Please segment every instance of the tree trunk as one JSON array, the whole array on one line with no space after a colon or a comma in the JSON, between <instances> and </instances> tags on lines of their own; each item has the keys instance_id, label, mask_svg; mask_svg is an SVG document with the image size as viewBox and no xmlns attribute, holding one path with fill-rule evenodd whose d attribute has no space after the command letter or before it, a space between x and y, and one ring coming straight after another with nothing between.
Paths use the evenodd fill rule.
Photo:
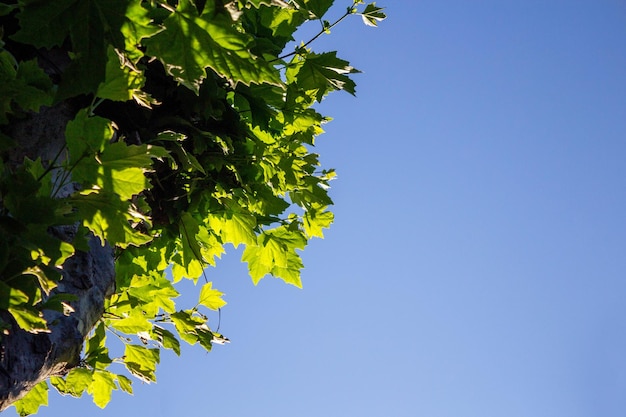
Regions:
<instances>
[{"instance_id":1,"label":"tree trunk","mask_svg":"<svg viewBox=\"0 0 626 417\"><path fill-rule=\"evenodd\" d=\"M5 409L28 392L35 385L53 375L62 375L79 364L84 340L103 313L105 299L113 293L115 286L115 279L113 250L107 245L103 247L98 239L92 237L89 242L90 252L77 252L64 263L62 270L62 278L54 292L69 293L79 298L69 303L75 311L67 316L59 312L45 310L44 314L51 332L34 334L21 330L7 312L0 312L1 319L12 325L8 335L3 335L0 341L0 411ZM45 109L9 127L9 133L20 145L10 156L10 163L19 164L27 156L32 159L39 157L44 161L51 161L65 143L64 131L67 124L74 116L75 112L69 104L61 103L53 107ZM55 227L51 233L63 240L72 241L77 229L77 225ZM63 192L67 195L74 191L74 185L70 184Z\"/></svg>"}]
</instances>

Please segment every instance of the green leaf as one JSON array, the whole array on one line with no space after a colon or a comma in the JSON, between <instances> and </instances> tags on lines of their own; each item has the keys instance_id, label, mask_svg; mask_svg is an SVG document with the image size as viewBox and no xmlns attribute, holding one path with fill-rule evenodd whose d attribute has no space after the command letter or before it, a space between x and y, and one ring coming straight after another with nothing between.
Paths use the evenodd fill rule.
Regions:
<instances>
[{"instance_id":1,"label":"green leaf","mask_svg":"<svg viewBox=\"0 0 626 417\"><path fill-rule=\"evenodd\" d=\"M180 83L197 93L206 74L205 68L209 67L234 84L241 82L248 85L252 83L282 85L278 71L269 65L266 61L256 58L249 50L252 40L250 36L236 29L232 21L224 14L213 15L207 6L200 16L195 6L188 0L180 0L176 9L163 23L164 30L143 41L147 47L146 54L157 58L162 61L168 72Z\"/></svg>"},{"instance_id":2,"label":"green leaf","mask_svg":"<svg viewBox=\"0 0 626 417\"><path fill-rule=\"evenodd\" d=\"M307 18L307 13L290 7L273 7L271 8L263 8L260 10L261 20L264 26L272 30L272 35L279 37L283 37L287 40L291 40L293 39L292 35L297 29ZM281 50L283 46L286 42L278 42Z\"/></svg>"},{"instance_id":3,"label":"green leaf","mask_svg":"<svg viewBox=\"0 0 626 417\"><path fill-rule=\"evenodd\" d=\"M180 344L178 340L173 333L159 326L155 325L151 332L151 337L163 346L164 348L173 350L180 357Z\"/></svg>"},{"instance_id":4,"label":"green leaf","mask_svg":"<svg viewBox=\"0 0 626 417\"><path fill-rule=\"evenodd\" d=\"M256 243L256 235L254 231L257 225L255 217L248 213L230 211L220 215L215 214L208 217L209 225L214 232L219 235L222 243L231 243L236 247L240 244L252 244Z\"/></svg>"},{"instance_id":5,"label":"green leaf","mask_svg":"<svg viewBox=\"0 0 626 417\"><path fill-rule=\"evenodd\" d=\"M64 378L59 376L50 376L49 381L54 388L61 394L65 395L69 393L66 382Z\"/></svg>"},{"instance_id":6,"label":"green leaf","mask_svg":"<svg viewBox=\"0 0 626 417\"><path fill-rule=\"evenodd\" d=\"M147 275L135 276L131 281L128 291L129 294L144 303L141 307L141 311L150 310L154 310L155 316L158 312L159 307L167 312L171 313L175 311L175 304L172 299L178 297L179 294L168 279L161 273L153 272ZM145 332L151 329L144 329Z\"/></svg>"},{"instance_id":7,"label":"green leaf","mask_svg":"<svg viewBox=\"0 0 626 417\"><path fill-rule=\"evenodd\" d=\"M100 188L119 195L122 199L126 200L146 189L148 185L144 172L152 165L152 158L160 158L168 155L164 148L151 145L128 145L123 142L108 143L113 134L111 122L101 117L88 117L86 110L81 110L77 115L74 120L69 123L66 130L66 138L68 149L70 153L70 164L73 168L72 173L73 180L88 186L96 185Z\"/></svg>"},{"instance_id":8,"label":"green leaf","mask_svg":"<svg viewBox=\"0 0 626 417\"><path fill-rule=\"evenodd\" d=\"M320 210L306 211L303 217L303 223L304 229L307 235L311 237L318 237L323 238L323 228L329 228L334 219L333 212L327 211L325 207Z\"/></svg>"},{"instance_id":9,"label":"green leaf","mask_svg":"<svg viewBox=\"0 0 626 417\"><path fill-rule=\"evenodd\" d=\"M226 305L226 302L222 299L223 293L219 291L211 288L213 283L209 282L204 284L200 292L198 304L202 305L209 308L213 310L217 310Z\"/></svg>"},{"instance_id":10,"label":"green leaf","mask_svg":"<svg viewBox=\"0 0 626 417\"><path fill-rule=\"evenodd\" d=\"M131 373L145 382L156 382L155 369L156 371L156 365L160 362L159 349L150 349L137 345L125 345L124 362L126 367Z\"/></svg>"},{"instance_id":11,"label":"green leaf","mask_svg":"<svg viewBox=\"0 0 626 417\"><path fill-rule=\"evenodd\" d=\"M84 359L85 363L95 369L104 369L112 363L106 344L106 340L105 327L103 322L100 322L93 332L86 345L85 352L85 357Z\"/></svg>"},{"instance_id":12,"label":"green leaf","mask_svg":"<svg viewBox=\"0 0 626 417\"><path fill-rule=\"evenodd\" d=\"M40 406L48 406L48 392L49 388L46 381L42 381L36 385L22 398L14 403L14 405L19 416L26 416L36 414Z\"/></svg>"},{"instance_id":13,"label":"green leaf","mask_svg":"<svg viewBox=\"0 0 626 417\"><path fill-rule=\"evenodd\" d=\"M298 288L302 288L302 285L300 271L304 266L300 257L296 252L287 252L287 262L285 266L275 265L272 269L271 273L272 275L281 279L286 283L296 286Z\"/></svg>"},{"instance_id":14,"label":"green leaf","mask_svg":"<svg viewBox=\"0 0 626 417\"><path fill-rule=\"evenodd\" d=\"M16 112L18 108L27 111L39 111L40 107L51 104L53 96L52 82L42 69L38 65L36 60L32 60L24 62L18 63L12 55L8 51L0 50L0 124L8 123L7 115Z\"/></svg>"},{"instance_id":15,"label":"green leaf","mask_svg":"<svg viewBox=\"0 0 626 417\"><path fill-rule=\"evenodd\" d=\"M206 351L210 351L212 348L212 344L214 336L212 332L211 332L206 324L203 325L196 328L196 333L199 343Z\"/></svg>"},{"instance_id":16,"label":"green leaf","mask_svg":"<svg viewBox=\"0 0 626 417\"><path fill-rule=\"evenodd\" d=\"M193 316L190 310L186 310L184 311L180 311L170 315L171 318L182 340L192 345L198 341L197 329L205 323L205 320L198 317Z\"/></svg>"},{"instance_id":17,"label":"green leaf","mask_svg":"<svg viewBox=\"0 0 626 417\"><path fill-rule=\"evenodd\" d=\"M51 48L55 46L60 46L69 34L70 28L74 15L73 7L78 0L58 0L53 3L45 0L32 0L27 2L23 2L21 9L17 16L20 23L20 29L12 38L20 42L32 45L39 48Z\"/></svg>"},{"instance_id":18,"label":"green leaf","mask_svg":"<svg viewBox=\"0 0 626 417\"><path fill-rule=\"evenodd\" d=\"M59 293L55 293L47 298L40 308L43 310L51 310L64 313L64 315L68 316L75 311L66 301L74 301L78 300L78 296L71 294Z\"/></svg>"},{"instance_id":19,"label":"green leaf","mask_svg":"<svg viewBox=\"0 0 626 417\"><path fill-rule=\"evenodd\" d=\"M92 382L89 386L87 392L93 396L93 401L98 407L103 408L110 402L112 391L117 389L114 376L111 372L107 371L99 370L94 372Z\"/></svg>"},{"instance_id":20,"label":"green leaf","mask_svg":"<svg viewBox=\"0 0 626 417\"><path fill-rule=\"evenodd\" d=\"M152 325L141 312L135 312L135 314L129 316L122 319L111 319L111 326L116 329L124 333L129 334L135 334L140 332L151 331Z\"/></svg>"},{"instance_id":21,"label":"green leaf","mask_svg":"<svg viewBox=\"0 0 626 417\"><path fill-rule=\"evenodd\" d=\"M132 385L132 381L124 375L118 375L120 374L116 375L115 376L115 377L117 381L120 388L121 389L125 392L129 394L133 394Z\"/></svg>"},{"instance_id":22,"label":"green leaf","mask_svg":"<svg viewBox=\"0 0 626 417\"><path fill-rule=\"evenodd\" d=\"M363 21L366 25L376 27L378 23L386 18L386 15L382 12L383 8L376 7L376 3L375 2L368 4L362 13L360 13Z\"/></svg>"},{"instance_id":23,"label":"green leaf","mask_svg":"<svg viewBox=\"0 0 626 417\"><path fill-rule=\"evenodd\" d=\"M131 61L136 63L143 55L140 45L142 39L149 37L157 33L162 29L152 24L152 20L149 16L149 11L143 7L142 2L131 2L127 4L125 15L126 19L121 27L121 32L124 38L126 54Z\"/></svg>"},{"instance_id":24,"label":"green leaf","mask_svg":"<svg viewBox=\"0 0 626 417\"><path fill-rule=\"evenodd\" d=\"M47 326L47 323L41 312L33 307L23 303L22 305L10 307L8 310L16 321L19 327L31 333L49 333L50 331Z\"/></svg>"},{"instance_id":25,"label":"green leaf","mask_svg":"<svg viewBox=\"0 0 626 417\"><path fill-rule=\"evenodd\" d=\"M312 13L314 17L318 19L322 18L327 11L332 5L334 2L334 0L296 0L296 4L297 3L303 8L307 10Z\"/></svg>"},{"instance_id":26,"label":"green leaf","mask_svg":"<svg viewBox=\"0 0 626 417\"><path fill-rule=\"evenodd\" d=\"M93 380L93 372L85 368L74 368L69 372L65 378L65 389L67 393L75 397L80 397L85 390L90 386Z\"/></svg>"},{"instance_id":27,"label":"green leaf","mask_svg":"<svg viewBox=\"0 0 626 417\"><path fill-rule=\"evenodd\" d=\"M0 4L0 16L4 16L11 13L14 10L19 6L16 5Z\"/></svg>"},{"instance_id":28,"label":"green leaf","mask_svg":"<svg viewBox=\"0 0 626 417\"><path fill-rule=\"evenodd\" d=\"M189 265L192 264L199 264L199 269L202 270L201 253L199 244L198 243L196 237L199 231L199 227L198 223L189 212L183 212L180 219L183 266L191 272ZM197 279L199 275L191 275L190 273L189 278Z\"/></svg>"},{"instance_id":29,"label":"green leaf","mask_svg":"<svg viewBox=\"0 0 626 417\"><path fill-rule=\"evenodd\" d=\"M86 109L82 109L77 114L74 119L67 124L65 133L67 146L70 158L69 162L70 166L76 165L83 158L89 155L95 155L103 151L105 146L113 135L113 130L111 121L98 116L90 117Z\"/></svg>"},{"instance_id":30,"label":"green leaf","mask_svg":"<svg viewBox=\"0 0 626 417\"><path fill-rule=\"evenodd\" d=\"M217 238L214 230L208 231L210 230L203 226L199 226L199 231L196 236L203 260L210 265L215 266L216 264L215 257L220 257L225 251L222 242Z\"/></svg>"},{"instance_id":31,"label":"green leaf","mask_svg":"<svg viewBox=\"0 0 626 417\"><path fill-rule=\"evenodd\" d=\"M103 191L89 190L80 193L70 198L70 202L76 207L85 227L92 231L94 235L100 238L103 245L107 241L111 244L124 248L130 245L140 246L152 240L152 238L132 228L128 221L134 217L131 212L129 203L121 201L118 195ZM143 219L138 218L139 221Z\"/></svg>"},{"instance_id":32,"label":"green leaf","mask_svg":"<svg viewBox=\"0 0 626 417\"><path fill-rule=\"evenodd\" d=\"M146 95L141 90L144 84L145 80L142 72L134 69L124 63L125 58L119 55L113 47L109 46L107 53L107 61L104 81L97 87L96 96L105 99L116 101L127 101L137 97L139 103Z\"/></svg>"},{"instance_id":33,"label":"green leaf","mask_svg":"<svg viewBox=\"0 0 626 417\"><path fill-rule=\"evenodd\" d=\"M104 80L107 57L107 42L112 41L113 45L122 49L125 44L121 29L126 20L127 1L121 0L60 0L53 2L42 0L33 0L26 3L19 14L20 30L12 37L21 42L44 48L51 48L55 46L61 46L69 35L73 51L73 60L69 67L64 71L63 78L57 97L61 99L81 94L95 92L99 84Z\"/></svg>"},{"instance_id":34,"label":"green leaf","mask_svg":"<svg viewBox=\"0 0 626 417\"><path fill-rule=\"evenodd\" d=\"M242 255L242 260L248 263L249 271L252 279L255 285L267 274L271 274L282 279L287 283L294 285L301 288L300 275L299 271L302 267L302 263L299 256L295 251L297 249L303 249L306 244L306 239L299 230L291 230L286 226L282 226L263 232L258 238L258 246L247 246Z\"/></svg>"},{"instance_id":35,"label":"green leaf","mask_svg":"<svg viewBox=\"0 0 626 417\"><path fill-rule=\"evenodd\" d=\"M309 53L304 57L296 56L286 72L288 82L295 81L298 87L306 91L314 91L316 100L319 101L329 92L336 90L344 90L353 95L355 94L355 83L346 75L361 72L350 66L347 61L337 58L336 52L321 53L323 54Z\"/></svg>"}]
</instances>

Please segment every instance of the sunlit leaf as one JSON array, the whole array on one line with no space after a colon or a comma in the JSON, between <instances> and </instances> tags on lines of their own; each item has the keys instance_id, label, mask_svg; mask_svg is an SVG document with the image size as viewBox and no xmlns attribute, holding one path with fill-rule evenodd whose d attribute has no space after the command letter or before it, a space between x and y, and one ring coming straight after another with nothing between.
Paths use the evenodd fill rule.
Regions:
<instances>
[{"instance_id":1,"label":"sunlit leaf","mask_svg":"<svg viewBox=\"0 0 626 417\"><path fill-rule=\"evenodd\" d=\"M170 74L178 81L194 91L198 92L202 81L206 76L205 68L209 67L233 83L241 82L245 84L256 83L282 84L278 72L265 61L258 59L252 55L249 49L252 40L250 36L235 29L232 22L222 14L212 15L207 8L200 16L194 5L188 0L180 0L176 9L163 23L166 29L143 41L147 48L146 53L161 60Z\"/></svg>"},{"instance_id":2,"label":"sunlit leaf","mask_svg":"<svg viewBox=\"0 0 626 417\"><path fill-rule=\"evenodd\" d=\"M48 392L49 388L46 381L42 381L36 385L22 398L14 403L14 405L19 416L26 416L37 413L40 406L48 406Z\"/></svg>"},{"instance_id":3,"label":"sunlit leaf","mask_svg":"<svg viewBox=\"0 0 626 417\"><path fill-rule=\"evenodd\" d=\"M204 284L199 295L198 304L205 306L213 310L217 310L227 304L221 297L225 294L211 287L213 283L209 282Z\"/></svg>"},{"instance_id":4,"label":"sunlit leaf","mask_svg":"<svg viewBox=\"0 0 626 417\"><path fill-rule=\"evenodd\" d=\"M94 403L100 408L104 408L109 403L111 396L113 390L117 390L117 386L115 383L114 375L107 371L96 371L93 375L93 380L88 389L88 393L92 395Z\"/></svg>"},{"instance_id":5,"label":"sunlit leaf","mask_svg":"<svg viewBox=\"0 0 626 417\"><path fill-rule=\"evenodd\" d=\"M151 349L137 345L126 345L124 353L124 364L131 373L145 382L156 382L156 375L155 377L156 366L160 361L159 349Z\"/></svg>"}]
</instances>

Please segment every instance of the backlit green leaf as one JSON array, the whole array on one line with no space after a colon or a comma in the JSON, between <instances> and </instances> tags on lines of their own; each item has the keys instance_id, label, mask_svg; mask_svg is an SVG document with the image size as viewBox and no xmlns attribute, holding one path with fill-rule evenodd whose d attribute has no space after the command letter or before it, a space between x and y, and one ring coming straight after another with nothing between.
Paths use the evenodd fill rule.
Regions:
<instances>
[{"instance_id":1,"label":"backlit green leaf","mask_svg":"<svg viewBox=\"0 0 626 417\"><path fill-rule=\"evenodd\" d=\"M154 373L156 369L156 365L160 362L160 358L159 349L151 349L137 345L125 345L124 362L128 370L136 376L146 382L156 382L156 377Z\"/></svg>"},{"instance_id":2,"label":"backlit green leaf","mask_svg":"<svg viewBox=\"0 0 626 417\"><path fill-rule=\"evenodd\" d=\"M40 406L48 406L48 392L49 388L46 381L42 381L36 385L21 399L15 402L14 405L19 416L27 416L32 414L36 414Z\"/></svg>"},{"instance_id":3,"label":"backlit green leaf","mask_svg":"<svg viewBox=\"0 0 626 417\"><path fill-rule=\"evenodd\" d=\"M221 297L225 294L211 287L213 283L209 282L204 284L201 290L199 297L198 304L205 306L213 310L217 310L227 304Z\"/></svg>"},{"instance_id":4,"label":"backlit green leaf","mask_svg":"<svg viewBox=\"0 0 626 417\"><path fill-rule=\"evenodd\" d=\"M69 372L65 378L65 386L66 392L75 397L80 397L82 394L91 384L93 380L93 372L85 368L74 368Z\"/></svg>"},{"instance_id":5,"label":"backlit green leaf","mask_svg":"<svg viewBox=\"0 0 626 417\"><path fill-rule=\"evenodd\" d=\"M132 217L129 204L120 200L118 195L96 190L90 190L74 196L70 200L78 210L79 215L83 220L83 224L104 242L107 241L112 244L122 247L133 245L139 246L148 242L153 238L133 229L129 222Z\"/></svg>"},{"instance_id":6,"label":"backlit green leaf","mask_svg":"<svg viewBox=\"0 0 626 417\"><path fill-rule=\"evenodd\" d=\"M95 371L93 375L93 380L88 389L88 393L92 395L94 403L100 408L104 408L109 402L111 398L112 391L117 390L117 386L115 383L114 375L107 371Z\"/></svg>"},{"instance_id":7,"label":"backlit green leaf","mask_svg":"<svg viewBox=\"0 0 626 417\"><path fill-rule=\"evenodd\" d=\"M323 238L323 229L329 227L333 221L334 217L333 213L324 209L317 211L317 210L305 212L303 219L303 223L304 229L307 235L313 237L318 237Z\"/></svg>"},{"instance_id":8,"label":"backlit green leaf","mask_svg":"<svg viewBox=\"0 0 626 417\"><path fill-rule=\"evenodd\" d=\"M117 381L120 388L121 389L125 392L131 394L133 393L132 386L132 381L128 378L123 375L115 375L115 377Z\"/></svg>"},{"instance_id":9,"label":"backlit green leaf","mask_svg":"<svg viewBox=\"0 0 626 417\"><path fill-rule=\"evenodd\" d=\"M147 320L145 316L139 314L135 314L128 317L121 319L111 320L111 326L116 329L124 333L129 334L135 334L140 332L147 331L151 330L152 324Z\"/></svg>"},{"instance_id":10,"label":"backlit green leaf","mask_svg":"<svg viewBox=\"0 0 626 417\"><path fill-rule=\"evenodd\" d=\"M228 212L221 215L212 215L208 217L209 225L220 237L223 243L231 243L236 247L240 244L251 244L256 242L256 235L254 231L256 227L256 218L252 215L241 212Z\"/></svg>"}]
</instances>

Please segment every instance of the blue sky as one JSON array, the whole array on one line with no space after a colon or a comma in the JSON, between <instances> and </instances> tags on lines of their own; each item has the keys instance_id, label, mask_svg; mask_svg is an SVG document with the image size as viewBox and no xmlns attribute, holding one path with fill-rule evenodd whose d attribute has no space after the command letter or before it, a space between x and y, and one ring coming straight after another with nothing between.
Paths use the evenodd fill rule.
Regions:
<instances>
[{"instance_id":1,"label":"blue sky","mask_svg":"<svg viewBox=\"0 0 626 417\"><path fill-rule=\"evenodd\" d=\"M378 1L390 17L376 29L366 27L355 17L312 45L318 51L333 49L364 73L357 76L357 99L338 92L319 108L334 119L318 142L324 165L338 169L339 177L333 185L336 221L324 240L315 240L304 253L303 291L267 277L254 288L234 250L210 275L229 303L222 311L221 331L233 341L206 354L199 348L186 348L181 359L164 351L156 385L136 384L133 398L117 391L107 409L101 411L87 398L79 400L51 395L51 406L40 410L39 416L102 416L345 417L543 417L622 417L626 409L626 164L626 3L618 0L582 1ZM341 14L345 5L337 0L334 13Z\"/></svg>"}]
</instances>

